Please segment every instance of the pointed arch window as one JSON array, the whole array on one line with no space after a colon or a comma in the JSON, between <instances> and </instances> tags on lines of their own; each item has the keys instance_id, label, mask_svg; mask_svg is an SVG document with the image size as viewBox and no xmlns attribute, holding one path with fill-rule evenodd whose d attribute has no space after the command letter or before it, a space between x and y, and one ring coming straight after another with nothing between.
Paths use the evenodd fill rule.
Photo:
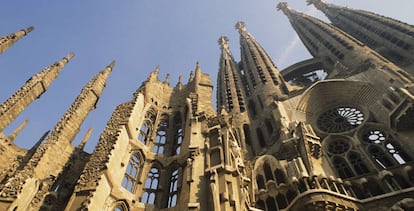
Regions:
<instances>
[{"instance_id":1,"label":"pointed arch window","mask_svg":"<svg viewBox=\"0 0 414 211\"><path fill-rule=\"evenodd\" d=\"M130 192L134 192L138 183L138 179L140 176L141 171L143 164L143 160L139 154L134 154L129 161L128 165L126 169L122 183L122 186Z\"/></svg>"},{"instance_id":2,"label":"pointed arch window","mask_svg":"<svg viewBox=\"0 0 414 211\"><path fill-rule=\"evenodd\" d=\"M395 142L389 134L384 131L377 129L371 129L364 133L362 138L364 142L368 144L367 149L368 153L370 154L372 159L377 163L379 167L383 168L387 168L398 165L402 165L411 160L396 142Z\"/></svg>"},{"instance_id":3,"label":"pointed arch window","mask_svg":"<svg viewBox=\"0 0 414 211\"><path fill-rule=\"evenodd\" d=\"M176 155L180 154L181 150L181 146L183 139L183 132L182 128L178 128L175 141L175 152L174 150L175 155Z\"/></svg>"},{"instance_id":4,"label":"pointed arch window","mask_svg":"<svg viewBox=\"0 0 414 211\"><path fill-rule=\"evenodd\" d=\"M337 156L332 159L332 162L339 176L343 179L349 178L355 176L352 170L347 162L344 158Z\"/></svg>"},{"instance_id":5,"label":"pointed arch window","mask_svg":"<svg viewBox=\"0 0 414 211\"><path fill-rule=\"evenodd\" d=\"M128 211L129 209L129 208L128 204L124 201L117 201L115 204L115 206L113 210L114 211Z\"/></svg>"},{"instance_id":6,"label":"pointed arch window","mask_svg":"<svg viewBox=\"0 0 414 211\"><path fill-rule=\"evenodd\" d=\"M145 121L141 126L138 136L138 140L142 142L144 144L146 144L148 139L149 139L149 137L151 129L151 123L150 125L149 121Z\"/></svg>"},{"instance_id":7,"label":"pointed arch window","mask_svg":"<svg viewBox=\"0 0 414 211\"><path fill-rule=\"evenodd\" d=\"M265 172L266 181L273 180L274 180L273 174L271 168L267 162L265 162L263 166L264 174Z\"/></svg>"},{"instance_id":8,"label":"pointed arch window","mask_svg":"<svg viewBox=\"0 0 414 211\"><path fill-rule=\"evenodd\" d=\"M159 154L163 154L164 152L166 141L166 134L165 130L158 130L154 141L154 145L152 151L154 153Z\"/></svg>"},{"instance_id":9,"label":"pointed arch window","mask_svg":"<svg viewBox=\"0 0 414 211\"><path fill-rule=\"evenodd\" d=\"M144 190L143 194L141 198L141 202L147 204L154 204L155 202L156 196L156 192L158 188L158 185L160 177L159 169L158 168L153 166L150 170L147 176L147 178L144 185Z\"/></svg>"},{"instance_id":10,"label":"pointed arch window","mask_svg":"<svg viewBox=\"0 0 414 211\"><path fill-rule=\"evenodd\" d=\"M170 179L170 186L169 191L168 206L166 207L171 208L169 207L174 207L177 205L178 195L178 185L179 173L179 169L177 168L175 168L172 172Z\"/></svg>"},{"instance_id":11,"label":"pointed arch window","mask_svg":"<svg viewBox=\"0 0 414 211\"><path fill-rule=\"evenodd\" d=\"M350 162L354 170L357 174L357 175L361 175L369 172L369 170L368 168L363 161L362 158L359 153L355 152L356 151L351 151L348 155L348 159Z\"/></svg>"}]
</instances>

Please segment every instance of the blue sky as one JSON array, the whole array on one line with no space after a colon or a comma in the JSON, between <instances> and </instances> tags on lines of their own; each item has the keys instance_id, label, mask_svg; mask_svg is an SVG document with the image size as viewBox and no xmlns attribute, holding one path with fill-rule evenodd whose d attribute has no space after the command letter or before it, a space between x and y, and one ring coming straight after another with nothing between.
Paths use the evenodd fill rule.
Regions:
<instances>
[{"instance_id":1,"label":"blue sky","mask_svg":"<svg viewBox=\"0 0 414 211\"><path fill-rule=\"evenodd\" d=\"M215 83L220 51L217 41L221 35L228 35L231 50L237 61L239 57L238 34L234 27L235 23L240 20L246 23L248 31L256 37L280 69L310 57L301 43L297 41L296 36L286 17L282 12L276 10L277 1L269 0L213 0L203 1L177 0L173 1L143 0L112 1L108 0L68 1L48 1L44 0L30 1L15 0L1 3L3 9L0 15L0 37L32 25L36 29L0 56L0 68L2 72L0 87L0 101L3 102L31 76L71 52L75 52L75 56L66 66L44 95L28 107L20 116L4 133L8 134L25 119L31 119L26 128L16 140L17 145L27 148L32 146L46 130L52 129L79 93L81 89L93 76L113 60L117 62L96 109L90 113L74 143L78 144L90 126L94 128L91 138L86 147L86 151L92 151L115 106L131 99L133 93L156 65L160 65L160 80L164 79L167 73L171 74L170 85L175 85L180 74L187 82L190 71L194 69L197 60L203 72L209 73ZM409 23L414 24L414 1L410 0L387 1L381 0L329 0L330 3L371 11ZM305 0L287 0L288 4L293 8L327 20L312 6L307 6Z\"/></svg>"}]
</instances>

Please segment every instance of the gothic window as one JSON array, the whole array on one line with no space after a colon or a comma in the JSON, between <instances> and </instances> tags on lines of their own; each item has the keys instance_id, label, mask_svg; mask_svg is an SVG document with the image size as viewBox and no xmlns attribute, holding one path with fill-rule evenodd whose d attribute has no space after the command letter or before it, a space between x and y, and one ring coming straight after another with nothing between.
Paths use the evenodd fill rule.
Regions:
<instances>
[{"instance_id":1,"label":"gothic window","mask_svg":"<svg viewBox=\"0 0 414 211\"><path fill-rule=\"evenodd\" d=\"M141 200L142 203L149 204L154 204L156 197L156 192L158 188L158 185L160 177L159 169L158 168L153 166L150 170L147 176L147 178L144 185L144 191Z\"/></svg>"},{"instance_id":2,"label":"gothic window","mask_svg":"<svg viewBox=\"0 0 414 211\"><path fill-rule=\"evenodd\" d=\"M138 154L134 154L129 161L127 168L125 172L124 177L122 182L122 186L126 189L131 192L134 192L137 184L138 183L138 179L140 175L140 171L142 167L143 163L142 159L141 158Z\"/></svg>"},{"instance_id":3,"label":"gothic window","mask_svg":"<svg viewBox=\"0 0 414 211\"><path fill-rule=\"evenodd\" d=\"M368 145L367 150L373 160L382 168L388 168L396 165L400 165L404 164L408 161L410 161L409 157L402 151L395 141L390 137L388 133L377 129L372 129L364 133L362 138Z\"/></svg>"},{"instance_id":4,"label":"gothic window","mask_svg":"<svg viewBox=\"0 0 414 211\"><path fill-rule=\"evenodd\" d=\"M339 155L344 153L350 150L350 145L348 141L343 139L337 138L337 139L330 141L329 145L328 146L328 152L335 155Z\"/></svg>"},{"instance_id":5,"label":"gothic window","mask_svg":"<svg viewBox=\"0 0 414 211\"><path fill-rule=\"evenodd\" d=\"M170 179L169 197L168 200L168 207L173 207L177 205L178 191L178 184L179 172L178 168L175 168L172 172Z\"/></svg>"},{"instance_id":6,"label":"gothic window","mask_svg":"<svg viewBox=\"0 0 414 211\"><path fill-rule=\"evenodd\" d=\"M265 189L265 184L262 174L261 176L260 174L256 176L256 180L259 191L261 189Z\"/></svg>"},{"instance_id":7,"label":"gothic window","mask_svg":"<svg viewBox=\"0 0 414 211\"><path fill-rule=\"evenodd\" d=\"M266 201L267 210L271 211L270 210L274 211L272 210L277 210L276 204L274 198L272 197L268 197Z\"/></svg>"},{"instance_id":8,"label":"gothic window","mask_svg":"<svg viewBox=\"0 0 414 211\"><path fill-rule=\"evenodd\" d=\"M256 203L256 207L260 209L265 210L265 204L263 200L258 200Z\"/></svg>"},{"instance_id":9,"label":"gothic window","mask_svg":"<svg viewBox=\"0 0 414 211\"><path fill-rule=\"evenodd\" d=\"M348 159L350 162L353 168L357 174L357 175L361 175L369 172L368 168L367 167L363 161L362 158L359 153L352 151L349 153L348 154Z\"/></svg>"},{"instance_id":10,"label":"gothic window","mask_svg":"<svg viewBox=\"0 0 414 211\"><path fill-rule=\"evenodd\" d=\"M343 179L349 178L355 176L352 170L347 162L344 158L337 156L332 159L332 162L339 176Z\"/></svg>"},{"instance_id":11,"label":"gothic window","mask_svg":"<svg viewBox=\"0 0 414 211\"><path fill-rule=\"evenodd\" d=\"M142 125L138 135L138 140L145 144L146 144L148 139L149 139L151 125L150 124L148 121L145 121Z\"/></svg>"},{"instance_id":12,"label":"gothic window","mask_svg":"<svg viewBox=\"0 0 414 211\"><path fill-rule=\"evenodd\" d=\"M318 127L323 131L329 133L338 133L348 131L357 127L363 123L364 119L364 115L361 111L356 108L349 106L340 106L326 111L319 115L317 122Z\"/></svg>"},{"instance_id":13,"label":"gothic window","mask_svg":"<svg viewBox=\"0 0 414 211\"><path fill-rule=\"evenodd\" d=\"M175 143L175 153L176 155L180 154L181 150L181 146L183 139L183 131L180 127L177 131Z\"/></svg>"},{"instance_id":14,"label":"gothic window","mask_svg":"<svg viewBox=\"0 0 414 211\"><path fill-rule=\"evenodd\" d=\"M269 135L271 135L273 132L273 127L270 119L265 119L265 122L264 120L266 128Z\"/></svg>"},{"instance_id":15,"label":"gothic window","mask_svg":"<svg viewBox=\"0 0 414 211\"><path fill-rule=\"evenodd\" d=\"M279 185L283 183L287 184L286 183L286 177L284 172L280 169L276 169L274 173L275 175L277 184Z\"/></svg>"},{"instance_id":16,"label":"gothic window","mask_svg":"<svg viewBox=\"0 0 414 211\"><path fill-rule=\"evenodd\" d=\"M164 152L166 141L166 134L165 130L158 130L157 133L156 137L154 141L154 145L152 151L154 153L159 154L163 154Z\"/></svg>"},{"instance_id":17,"label":"gothic window","mask_svg":"<svg viewBox=\"0 0 414 211\"><path fill-rule=\"evenodd\" d=\"M246 124L243 125L243 130L245 138L245 140L246 144L250 146L251 144L251 136L249 126Z\"/></svg>"},{"instance_id":18,"label":"gothic window","mask_svg":"<svg viewBox=\"0 0 414 211\"><path fill-rule=\"evenodd\" d=\"M277 204L279 208L279 209L283 209L286 208L288 203L287 202L286 197L282 194L278 194L276 198Z\"/></svg>"},{"instance_id":19,"label":"gothic window","mask_svg":"<svg viewBox=\"0 0 414 211\"><path fill-rule=\"evenodd\" d=\"M256 131L260 147L262 147L262 148L266 146L264 138L264 136L261 129L260 128L256 128Z\"/></svg>"},{"instance_id":20,"label":"gothic window","mask_svg":"<svg viewBox=\"0 0 414 211\"><path fill-rule=\"evenodd\" d=\"M127 211L129 210L128 205L125 201L117 201L115 204L115 206L113 210L114 211Z\"/></svg>"},{"instance_id":21,"label":"gothic window","mask_svg":"<svg viewBox=\"0 0 414 211\"><path fill-rule=\"evenodd\" d=\"M251 100L249 100L248 103L250 113L254 118L257 114L256 107L255 108L255 103Z\"/></svg>"},{"instance_id":22,"label":"gothic window","mask_svg":"<svg viewBox=\"0 0 414 211\"><path fill-rule=\"evenodd\" d=\"M274 179L271 168L267 162L266 161L263 165L263 169L265 174L266 180L266 181L273 180L274 180Z\"/></svg>"},{"instance_id":23,"label":"gothic window","mask_svg":"<svg viewBox=\"0 0 414 211\"><path fill-rule=\"evenodd\" d=\"M212 167L218 165L222 164L221 163L221 154L220 149L216 148L212 150L211 149L210 158L210 166Z\"/></svg>"}]
</instances>

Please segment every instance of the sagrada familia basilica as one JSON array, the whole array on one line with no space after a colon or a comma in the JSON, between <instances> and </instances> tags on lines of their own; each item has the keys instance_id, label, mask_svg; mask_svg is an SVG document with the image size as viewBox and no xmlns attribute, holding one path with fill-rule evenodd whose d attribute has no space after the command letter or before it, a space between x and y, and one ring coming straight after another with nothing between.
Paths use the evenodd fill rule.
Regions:
<instances>
[{"instance_id":1,"label":"sagrada familia basilica","mask_svg":"<svg viewBox=\"0 0 414 211\"><path fill-rule=\"evenodd\" d=\"M324 13L329 19L328 23L293 9L283 2L277 5L278 10L284 13L313 58L292 65L279 71L267 53L242 22L235 24L240 36L240 62L234 59L225 35L218 40L221 49L217 81L217 108L213 108L213 83L197 64L186 85L181 80L174 86L159 80L157 67L131 96L131 101L118 104L91 154L83 150L87 137L76 147L72 143L88 113L95 108L115 63L111 63L88 82L55 127L34 142L31 149L20 148L12 141L24 127L25 122L11 134L1 133L25 108L42 95L72 57L70 54L34 75L0 106L0 210L20 211L33 210L101 210L116 211L151 210L229 211L322 210L348 211L365 210L414 210L414 121L414 26L370 12L326 3L321 0L307 0L310 4ZM33 31L31 27L0 38L0 54L20 39ZM321 69L326 77L319 75Z\"/></svg>"}]
</instances>

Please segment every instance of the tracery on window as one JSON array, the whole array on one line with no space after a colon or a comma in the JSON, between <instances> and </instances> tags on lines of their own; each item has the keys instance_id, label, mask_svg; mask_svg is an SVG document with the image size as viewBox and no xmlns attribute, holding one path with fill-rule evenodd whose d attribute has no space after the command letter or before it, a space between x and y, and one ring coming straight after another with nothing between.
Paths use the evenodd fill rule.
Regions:
<instances>
[{"instance_id":1,"label":"tracery on window","mask_svg":"<svg viewBox=\"0 0 414 211\"><path fill-rule=\"evenodd\" d=\"M164 152L166 141L166 132L163 130L158 130L154 141L154 145L152 151L154 153L159 154L163 154Z\"/></svg>"},{"instance_id":2,"label":"tracery on window","mask_svg":"<svg viewBox=\"0 0 414 211\"><path fill-rule=\"evenodd\" d=\"M129 208L128 204L124 201L117 201L115 204L115 206L113 210L116 211L128 211L129 209Z\"/></svg>"},{"instance_id":3,"label":"tracery on window","mask_svg":"<svg viewBox=\"0 0 414 211\"><path fill-rule=\"evenodd\" d=\"M122 186L130 192L134 192L138 183L138 179L140 175L140 172L142 168L143 164L143 160L139 154L134 154L129 161L128 165L126 169L122 183Z\"/></svg>"},{"instance_id":4,"label":"tracery on window","mask_svg":"<svg viewBox=\"0 0 414 211\"><path fill-rule=\"evenodd\" d=\"M175 139L175 153L176 155L180 154L181 150L181 146L183 139L183 132L182 128L178 128L177 131L177 133Z\"/></svg>"},{"instance_id":5,"label":"tracery on window","mask_svg":"<svg viewBox=\"0 0 414 211\"><path fill-rule=\"evenodd\" d=\"M150 170L147 176L147 178L144 185L144 190L143 194L141 198L141 202L147 204L154 204L155 202L156 196L156 192L158 189L158 185L160 177L159 169L157 167L153 166Z\"/></svg>"},{"instance_id":6,"label":"tracery on window","mask_svg":"<svg viewBox=\"0 0 414 211\"><path fill-rule=\"evenodd\" d=\"M330 141L328 147L328 152L334 155L337 155L342 154L348 151L349 151L350 147L349 140L346 140L341 138L337 138L335 139Z\"/></svg>"},{"instance_id":7,"label":"tracery on window","mask_svg":"<svg viewBox=\"0 0 414 211\"><path fill-rule=\"evenodd\" d=\"M144 144L146 144L148 139L149 139L150 134L151 130L151 123L150 125L149 121L145 121L141 126L138 136L138 140L142 142Z\"/></svg>"},{"instance_id":8,"label":"tracery on window","mask_svg":"<svg viewBox=\"0 0 414 211\"><path fill-rule=\"evenodd\" d=\"M367 149L368 153L370 154L372 159L382 168L388 168L393 166L405 164L406 162L410 161L410 159L393 139L389 134L382 130L376 128L368 130L363 134L362 138L364 142L368 144Z\"/></svg>"},{"instance_id":9,"label":"tracery on window","mask_svg":"<svg viewBox=\"0 0 414 211\"><path fill-rule=\"evenodd\" d=\"M364 119L364 114L358 109L354 107L350 106L340 106L335 108L328 110L319 115L317 122L318 127L323 131L329 133L338 133L348 131L353 129L357 127L363 123Z\"/></svg>"},{"instance_id":10,"label":"tracery on window","mask_svg":"<svg viewBox=\"0 0 414 211\"><path fill-rule=\"evenodd\" d=\"M175 168L172 172L170 179L169 196L168 200L168 204L167 207L174 207L177 205L178 193L178 186L179 172L178 168Z\"/></svg>"}]
</instances>

